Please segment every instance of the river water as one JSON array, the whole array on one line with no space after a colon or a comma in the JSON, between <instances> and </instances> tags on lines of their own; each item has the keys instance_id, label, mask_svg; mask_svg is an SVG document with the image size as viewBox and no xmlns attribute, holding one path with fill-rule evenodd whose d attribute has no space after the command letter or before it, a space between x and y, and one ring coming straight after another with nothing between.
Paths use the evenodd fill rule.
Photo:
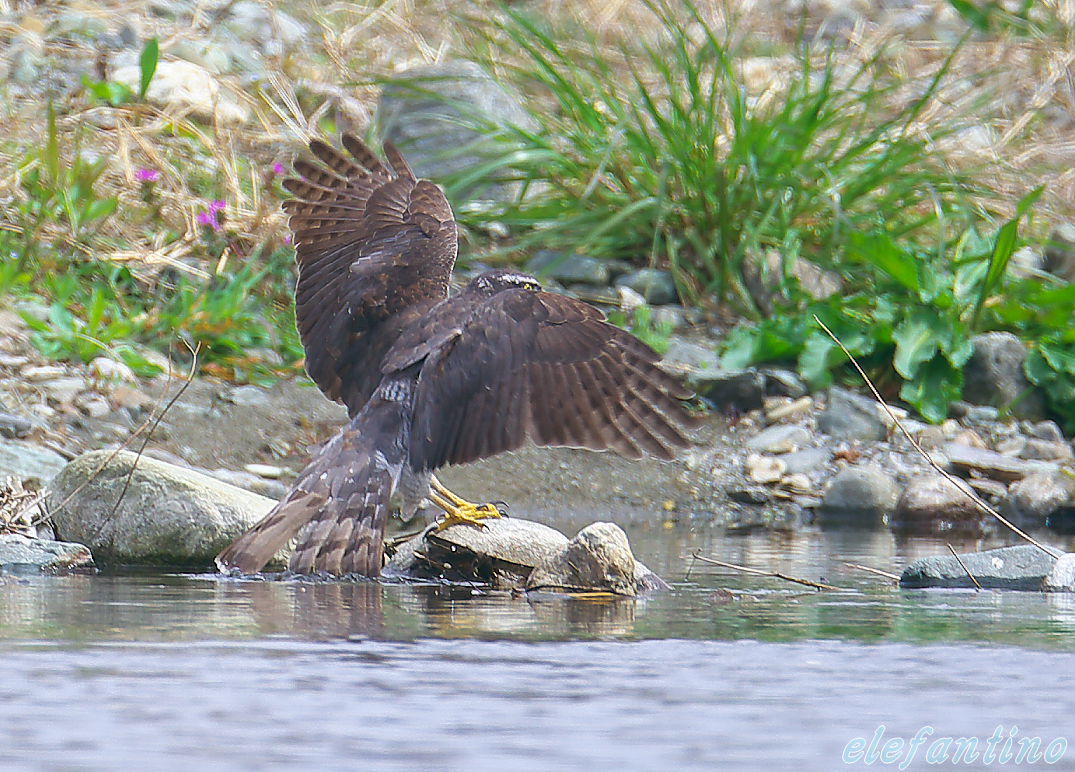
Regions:
<instances>
[{"instance_id":1,"label":"river water","mask_svg":"<svg viewBox=\"0 0 1075 772\"><path fill-rule=\"evenodd\" d=\"M1075 598L1034 593L900 590L884 579L844 565L846 560L895 571L918 555L948 553L943 540L898 540L885 531L729 536L713 529L628 527L635 554L672 583L675 591L638 600L583 600L549 596L527 598L458 587L239 581L209 575L126 571L87 576L0 576L0 769L316 769L321 770L412 769L837 769L860 766L913 769L1026 767L1075 770L1075 649ZM721 560L832 583L844 589L822 593L772 578L738 574L690 559L695 551ZM978 750L953 761L941 751L973 740ZM1000 545L956 541L957 550Z\"/></svg>"}]
</instances>

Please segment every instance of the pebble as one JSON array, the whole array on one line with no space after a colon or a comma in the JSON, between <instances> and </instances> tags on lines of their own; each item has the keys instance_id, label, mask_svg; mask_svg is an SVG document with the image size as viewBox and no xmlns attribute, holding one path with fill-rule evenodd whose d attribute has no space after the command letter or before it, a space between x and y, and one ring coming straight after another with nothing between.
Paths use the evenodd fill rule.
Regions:
<instances>
[{"instance_id":1,"label":"pebble","mask_svg":"<svg viewBox=\"0 0 1075 772\"><path fill-rule=\"evenodd\" d=\"M810 434L803 426L788 424L780 424L766 428L745 443L748 448L764 453L780 454L792 452L810 441Z\"/></svg>"},{"instance_id":2,"label":"pebble","mask_svg":"<svg viewBox=\"0 0 1075 772\"><path fill-rule=\"evenodd\" d=\"M285 475L289 470L276 466L257 463L252 463L244 466L244 470L259 477L273 480L278 479Z\"/></svg>"},{"instance_id":3,"label":"pebble","mask_svg":"<svg viewBox=\"0 0 1075 772\"><path fill-rule=\"evenodd\" d=\"M66 368L56 365L33 365L35 366L24 367L21 372L21 377L27 381L36 383L64 377L68 374Z\"/></svg>"},{"instance_id":4,"label":"pebble","mask_svg":"<svg viewBox=\"0 0 1075 772\"><path fill-rule=\"evenodd\" d=\"M92 360L89 366L89 371L94 378L106 383L137 383L137 377L131 368L124 363L102 356Z\"/></svg>"},{"instance_id":5,"label":"pebble","mask_svg":"<svg viewBox=\"0 0 1075 772\"><path fill-rule=\"evenodd\" d=\"M791 420L799 418L808 414L814 409L814 403L812 397L805 396L774 407L766 412L766 418L769 422L774 423L781 421Z\"/></svg>"},{"instance_id":6,"label":"pebble","mask_svg":"<svg viewBox=\"0 0 1075 772\"><path fill-rule=\"evenodd\" d=\"M78 394L85 390L87 385L85 379L75 376L54 379L44 383L43 387L49 398L62 405L70 404Z\"/></svg>"},{"instance_id":7,"label":"pebble","mask_svg":"<svg viewBox=\"0 0 1075 772\"><path fill-rule=\"evenodd\" d=\"M786 465L781 459L754 453L750 453L743 464L749 478L753 481L759 483L776 483L782 478L786 470Z\"/></svg>"}]
</instances>

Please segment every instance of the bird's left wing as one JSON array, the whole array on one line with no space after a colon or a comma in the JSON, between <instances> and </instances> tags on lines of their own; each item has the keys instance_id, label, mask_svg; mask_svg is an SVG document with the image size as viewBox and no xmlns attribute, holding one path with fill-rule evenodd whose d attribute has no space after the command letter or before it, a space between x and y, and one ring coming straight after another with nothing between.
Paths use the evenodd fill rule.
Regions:
<instances>
[{"instance_id":1,"label":"bird's left wing","mask_svg":"<svg viewBox=\"0 0 1075 772\"><path fill-rule=\"evenodd\" d=\"M685 432L696 423L681 404L693 394L677 380L656 367L659 355L631 334L605 322L602 313L584 303L562 295L521 289L505 290L475 305L466 321L454 327L455 333L429 354L422 367L416 392L409 455L415 469L434 469L446 464L464 463L520 447L529 439L537 444L611 450L632 459L647 454L667 460L689 443Z\"/></svg>"}]
</instances>

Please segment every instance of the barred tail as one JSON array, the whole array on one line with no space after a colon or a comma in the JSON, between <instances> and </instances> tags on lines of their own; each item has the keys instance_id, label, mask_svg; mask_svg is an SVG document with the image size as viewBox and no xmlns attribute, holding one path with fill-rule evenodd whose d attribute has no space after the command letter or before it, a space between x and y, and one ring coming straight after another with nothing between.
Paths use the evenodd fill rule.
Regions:
<instances>
[{"instance_id":1,"label":"barred tail","mask_svg":"<svg viewBox=\"0 0 1075 772\"><path fill-rule=\"evenodd\" d=\"M298 537L288 568L297 573L325 572L335 574L355 573L371 577L379 576L383 558L383 537L392 497L399 479L402 460L388 459L378 447L394 448L403 419L398 405L371 402L349 425L328 443L300 475L286 497L261 520L217 556L216 563L221 572L236 568L243 573L256 573L292 539Z\"/></svg>"}]
</instances>

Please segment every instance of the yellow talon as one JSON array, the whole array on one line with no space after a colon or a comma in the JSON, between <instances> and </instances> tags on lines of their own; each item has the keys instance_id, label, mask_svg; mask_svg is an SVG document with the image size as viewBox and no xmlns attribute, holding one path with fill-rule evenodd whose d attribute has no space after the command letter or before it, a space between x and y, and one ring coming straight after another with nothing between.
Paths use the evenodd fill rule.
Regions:
<instances>
[{"instance_id":1,"label":"yellow talon","mask_svg":"<svg viewBox=\"0 0 1075 772\"><path fill-rule=\"evenodd\" d=\"M432 502L445 511L446 516L437 526L434 532L439 532L453 525L466 525L482 528L486 527L482 520L490 518L500 518L502 514L497 507L490 503L478 504L467 501L449 490L434 477L431 480L431 490L429 497Z\"/></svg>"}]
</instances>

